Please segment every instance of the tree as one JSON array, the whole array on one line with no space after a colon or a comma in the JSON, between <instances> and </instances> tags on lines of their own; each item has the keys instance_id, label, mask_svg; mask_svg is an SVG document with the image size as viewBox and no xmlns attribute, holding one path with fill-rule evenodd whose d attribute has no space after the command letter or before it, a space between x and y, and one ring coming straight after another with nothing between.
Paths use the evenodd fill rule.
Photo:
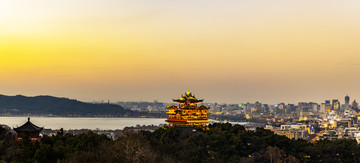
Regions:
<instances>
[{"instance_id":1,"label":"tree","mask_svg":"<svg viewBox=\"0 0 360 163\"><path fill-rule=\"evenodd\" d=\"M283 162L283 157L285 156L285 152L277 147L275 146L276 147L270 146L269 145L266 149L266 150L265 154L264 154L267 159L269 159L271 163L279 163Z\"/></svg>"},{"instance_id":2,"label":"tree","mask_svg":"<svg viewBox=\"0 0 360 163\"><path fill-rule=\"evenodd\" d=\"M146 140L144 136L139 132L129 130L124 132L123 132L120 137L116 140L114 145L113 147L115 160L120 160L124 162L136 162L134 163L141 162L155 162L157 155L152 150L149 144Z\"/></svg>"}]
</instances>

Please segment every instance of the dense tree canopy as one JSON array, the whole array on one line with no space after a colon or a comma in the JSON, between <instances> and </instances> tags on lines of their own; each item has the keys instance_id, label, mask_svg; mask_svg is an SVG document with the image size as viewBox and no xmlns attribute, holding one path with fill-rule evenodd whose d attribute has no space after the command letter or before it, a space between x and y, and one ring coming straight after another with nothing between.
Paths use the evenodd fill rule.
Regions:
<instances>
[{"instance_id":1,"label":"dense tree canopy","mask_svg":"<svg viewBox=\"0 0 360 163\"><path fill-rule=\"evenodd\" d=\"M217 123L209 126L209 130L186 131L165 126L152 132L146 131L137 132L133 131L124 131L117 139L113 140L108 138L104 135L99 135L92 132L77 135L65 134L61 129L56 136L44 136L40 142L31 142L26 139L19 142L15 142L8 129L0 128L0 153L2 161L11 162L88 162L267 162L271 163L276 162L359 162L360 156L360 147L355 140L347 139L335 140L337 141L323 140L319 141L314 144L309 143L303 140L292 140L282 136L276 135L272 132L259 127L254 131L247 131L243 126L226 123L224 124Z\"/></svg>"}]
</instances>

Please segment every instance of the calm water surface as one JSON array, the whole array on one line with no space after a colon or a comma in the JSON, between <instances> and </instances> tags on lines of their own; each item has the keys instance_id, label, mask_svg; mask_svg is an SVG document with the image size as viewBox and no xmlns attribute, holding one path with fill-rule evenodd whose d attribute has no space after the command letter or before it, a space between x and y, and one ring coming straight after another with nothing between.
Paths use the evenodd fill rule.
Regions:
<instances>
[{"instance_id":1,"label":"calm water surface","mask_svg":"<svg viewBox=\"0 0 360 163\"><path fill-rule=\"evenodd\" d=\"M122 129L125 127L129 127L138 125L155 125L166 124L165 119L155 118L80 118L58 117L31 117L30 121L39 127L43 127L49 129L57 129L64 128L65 130L72 129L96 129L109 130ZM4 124L10 127L15 127L20 126L27 122L27 117L0 117L0 124Z\"/></svg>"}]
</instances>

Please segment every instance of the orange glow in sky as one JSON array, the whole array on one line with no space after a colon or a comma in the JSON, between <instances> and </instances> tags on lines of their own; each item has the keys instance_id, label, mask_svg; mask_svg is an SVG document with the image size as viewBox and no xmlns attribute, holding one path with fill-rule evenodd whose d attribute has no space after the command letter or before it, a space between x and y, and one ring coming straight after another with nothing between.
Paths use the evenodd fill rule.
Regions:
<instances>
[{"instance_id":1,"label":"orange glow in sky","mask_svg":"<svg viewBox=\"0 0 360 163\"><path fill-rule=\"evenodd\" d=\"M21 94L33 96L43 94L73 98L85 101L102 100L120 101L155 100L167 102L189 88L195 95L205 98L205 102L218 102L237 103L247 101L268 103L309 101L322 102L326 99L337 98L341 100L347 94L360 100L360 44L360 2L356 0L339 1L331 0L324 1L298 0L293 1L283 0L276 1L258 0L227 1L207 0L194 1L188 0L156 0L152 1L144 0L120 1L113 0L101 1L40 0L36 1L11 0L0 2L0 94L10 95Z\"/></svg>"}]
</instances>

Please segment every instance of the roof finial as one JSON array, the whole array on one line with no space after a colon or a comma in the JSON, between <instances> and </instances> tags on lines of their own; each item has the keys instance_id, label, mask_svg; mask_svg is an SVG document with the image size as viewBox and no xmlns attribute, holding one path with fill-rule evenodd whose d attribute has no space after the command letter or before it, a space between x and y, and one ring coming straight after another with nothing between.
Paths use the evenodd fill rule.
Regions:
<instances>
[{"instance_id":1,"label":"roof finial","mask_svg":"<svg viewBox=\"0 0 360 163\"><path fill-rule=\"evenodd\" d=\"M188 89L186 93L188 96L190 93Z\"/></svg>"},{"instance_id":2,"label":"roof finial","mask_svg":"<svg viewBox=\"0 0 360 163\"><path fill-rule=\"evenodd\" d=\"M30 117L28 117L28 121L30 121Z\"/></svg>"}]
</instances>

